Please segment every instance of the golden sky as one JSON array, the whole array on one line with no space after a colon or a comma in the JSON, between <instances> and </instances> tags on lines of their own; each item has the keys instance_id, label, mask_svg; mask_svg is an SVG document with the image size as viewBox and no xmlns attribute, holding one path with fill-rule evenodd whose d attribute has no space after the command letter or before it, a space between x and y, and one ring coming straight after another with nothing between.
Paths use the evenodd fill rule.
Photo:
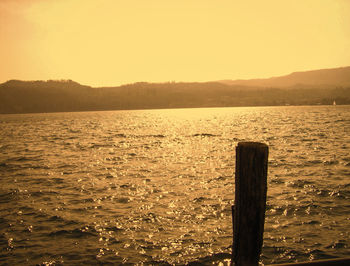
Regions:
<instances>
[{"instance_id":1,"label":"golden sky","mask_svg":"<svg viewBox=\"0 0 350 266\"><path fill-rule=\"evenodd\" d=\"M59 79L72 79L83 84L95 86L117 85L141 81L156 82L179 81L206 81L226 79L246 79L284 75L294 71L298 71L346 66L350 66L350 0L212 0L0 0L0 83L12 79L34 80Z\"/></svg>"}]
</instances>

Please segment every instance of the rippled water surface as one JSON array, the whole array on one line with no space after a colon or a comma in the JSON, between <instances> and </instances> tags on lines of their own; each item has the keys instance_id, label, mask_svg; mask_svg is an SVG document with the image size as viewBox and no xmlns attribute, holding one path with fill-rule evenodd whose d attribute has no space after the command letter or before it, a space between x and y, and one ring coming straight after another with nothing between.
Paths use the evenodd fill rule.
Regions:
<instances>
[{"instance_id":1,"label":"rippled water surface","mask_svg":"<svg viewBox=\"0 0 350 266\"><path fill-rule=\"evenodd\" d=\"M231 206L234 198L235 145L241 141L262 141L270 146L269 162L268 193L263 252L261 259L263 264L343 257L350 253L350 106L318 106L314 107L274 107L162 110L6 115L0 116L0 263L9 265L22 264L87 264L110 263L185 264L190 262L229 264L232 236Z\"/></svg>"}]
</instances>

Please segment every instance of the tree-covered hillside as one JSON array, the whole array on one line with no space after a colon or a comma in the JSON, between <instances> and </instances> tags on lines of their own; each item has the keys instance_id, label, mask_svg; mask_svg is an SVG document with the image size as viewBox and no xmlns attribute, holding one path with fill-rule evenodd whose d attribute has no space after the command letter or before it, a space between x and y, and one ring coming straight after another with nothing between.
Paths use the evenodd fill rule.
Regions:
<instances>
[{"instance_id":1,"label":"tree-covered hillside","mask_svg":"<svg viewBox=\"0 0 350 266\"><path fill-rule=\"evenodd\" d=\"M334 87L324 88L297 86L282 89L278 88L249 87L240 85L229 85L217 82L199 83L138 83L115 87L93 88L88 86L84 86L70 80L66 81L20 81L12 80L0 85L0 113L23 113L46 112L81 111L107 110L138 109L179 108L245 106L297 105L333 104L334 99L338 104L350 104L350 87Z\"/></svg>"}]
</instances>

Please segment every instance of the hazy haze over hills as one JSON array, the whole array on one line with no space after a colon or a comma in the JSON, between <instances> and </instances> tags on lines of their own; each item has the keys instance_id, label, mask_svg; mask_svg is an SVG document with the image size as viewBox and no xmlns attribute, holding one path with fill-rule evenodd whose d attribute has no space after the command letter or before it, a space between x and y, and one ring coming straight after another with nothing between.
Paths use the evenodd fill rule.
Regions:
<instances>
[{"instance_id":1,"label":"hazy haze over hills","mask_svg":"<svg viewBox=\"0 0 350 266\"><path fill-rule=\"evenodd\" d=\"M0 85L0 113L23 113L46 112L82 111L136 109L181 108L210 107L253 106L284 105L303 105L332 104L334 100L339 104L350 104L350 67L329 69L301 72L296 72L286 76L263 79L209 82L201 83L150 83L142 82L115 87L103 87L95 88L83 85L71 80L52 81L27 81L11 80Z\"/></svg>"},{"instance_id":2,"label":"hazy haze over hills","mask_svg":"<svg viewBox=\"0 0 350 266\"><path fill-rule=\"evenodd\" d=\"M344 67L340 68L326 69L307 71L303 72L295 72L285 76L275 77L264 79L238 80L228 80L218 81L230 85L242 85L251 86L268 87L281 88L290 87L298 85L317 86L341 86L343 87L350 86L350 67Z\"/></svg>"}]
</instances>

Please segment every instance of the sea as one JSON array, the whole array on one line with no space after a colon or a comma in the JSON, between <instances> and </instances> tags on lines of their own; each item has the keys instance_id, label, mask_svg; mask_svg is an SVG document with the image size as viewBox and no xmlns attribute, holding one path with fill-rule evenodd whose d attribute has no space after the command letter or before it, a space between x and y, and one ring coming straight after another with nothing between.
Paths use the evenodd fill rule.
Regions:
<instances>
[{"instance_id":1,"label":"sea","mask_svg":"<svg viewBox=\"0 0 350 266\"><path fill-rule=\"evenodd\" d=\"M269 145L268 184L264 239L260 265L348 257L350 253L350 106L301 106L177 109L23 114L0 115L0 265L230 265L233 232L231 208L234 203L235 147L239 142L248 141L261 142Z\"/></svg>"}]
</instances>

